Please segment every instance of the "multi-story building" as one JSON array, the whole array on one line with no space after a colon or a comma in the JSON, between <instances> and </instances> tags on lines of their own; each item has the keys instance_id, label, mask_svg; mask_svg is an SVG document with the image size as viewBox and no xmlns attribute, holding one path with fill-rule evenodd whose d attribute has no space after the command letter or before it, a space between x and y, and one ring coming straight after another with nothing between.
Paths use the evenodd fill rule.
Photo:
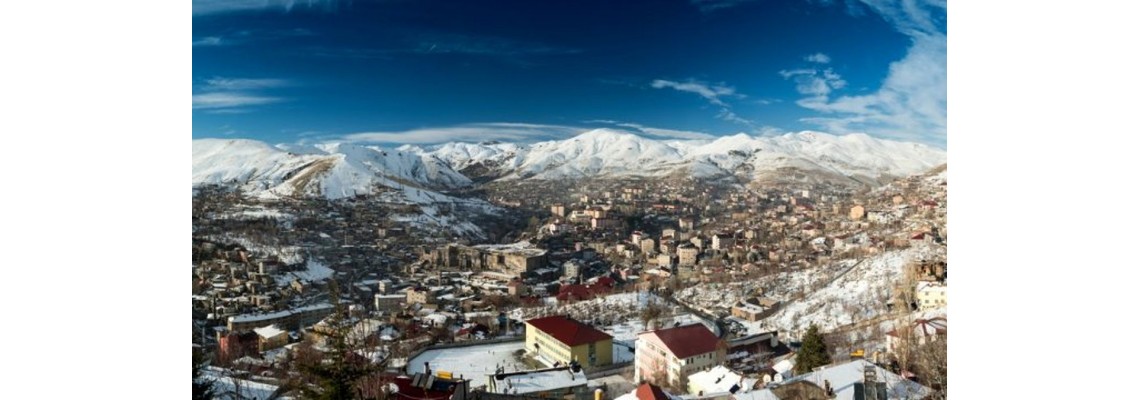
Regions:
<instances>
[{"instance_id":1,"label":"multi-story building","mask_svg":"<svg viewBox=\"0 0 1140 400\"><path fill-rule=\"evenodd\" d=\"M680 327L644 332L638 335L634 370L635 374L634 381L648 380L660 385L674 384L686 388L688 376L696 372L709 369L725 361L727 345L702 324L694 324Z\"/></svg>"},{"instance_id":2,"label":"multi-story building","mask_svg":"<svg viewBox=\"0 0 1140 400\"><path fill-rule=\"evenodd\" d=\"M237 315L229 317L227 327L229 331L237 332L246 331L268 325L275 325L287 329L295 329L316 323L334 312L334 306L327 304L318 304L269 313L258 313Z\"/></svg>"},{"instance_id":3,"label":"multi-story building","mask_svg":"<svg viewBox=\"0 0 1140 400\"><path fill-rule=\"evenodd\" d=\"M933 309L944 308L946 305L947 296L946 291L946 285L941 283L930 281L921 281L916 286L915 292L918 305L920 309L924 311Z\"/></svg>"},{"instance_id":4,"label":"multi-story building","mask_svg":"<svg viewBox=\"0 0 1140 400\"><path fill-rule=\"evenodd\" d=\"M735 241L731 235L722 233L717 233L712 236L711 248L715 250L725 250Z\"/></svg>"},{"instance_id":5,"label":"multi-story building","mask_svg":"<svg viewBox=\"0 0 1140 400\"><path fill-rule=\"evenodd\" d=\"M701 250L690 244L678 246L677 251L680 266L695 266L697 262L697 258Z\"/></svg>"},{"instance_id":6,"label":"multi-story building","mask_svg":"<svg viewBox=\"0 0 1140 400\"><path fill-rule=\"evenodd\" d=\"M287 332L274 325L268 325L268 326L252 329L258 336L258 351L263 352L284 346L288 343L289 337Z\"/></svg>"},{"instance_id":7,"label":"multi-story building","mask_svg":"<svg viewBox=\"0 0 1140 400\"><path fill-rule=\"evenodd\" d=\"M402 306L401 304L405 301L408 296L397 294L375 294L374 299L375 307L376 311L387 312L393 312L399 310Z\"/></svg>"},{"instance_id":8,"label":"multi-story building","mask_svg":"<svg viewBox=\"0 0 1140 400\"><path fill-rule=\"evenodd\" d=\"M612 336L583 323L564 316L549 316L526 321L526 350L552 364L556 362L563 364L568 364L572 361L576 361L586 367L604 366L612 363Z\"/></svg>"},{"instance_id":9,"label":"multi-story building","mask_svg":"<svg viewBox=\"0 0 1140 400\"><path fill-rule=\"evenodd\" d=\"M406 302L408 305L417 304L430 304L435 302L435 296L429 288L423 287L415 287L413 288L409 288L406 293Z\"/></svg>"}]
</instances>

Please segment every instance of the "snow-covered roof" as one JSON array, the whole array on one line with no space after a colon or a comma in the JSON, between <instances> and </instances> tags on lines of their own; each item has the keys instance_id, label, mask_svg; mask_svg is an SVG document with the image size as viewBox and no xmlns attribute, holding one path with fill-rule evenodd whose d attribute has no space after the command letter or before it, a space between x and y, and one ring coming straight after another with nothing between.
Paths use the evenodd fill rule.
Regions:
<instances>
[{"instance_id":1,"label":"snow-covered roof","mask_svg":"<svg viewBox=\"0 0 1140 400\"><path fill-rule=\"evenodd\" d=\"M929 281L919 281L916 286L916 291L922 291L928 289L941 289L945 291L946 285L941 283Z\"/></svg>"},{"instance_id":2,"label":"snow-covered roof","mask_svg":"<svg viewBox=\"0 0 1140 400\"><path fill-rule=\"evenodd\" d=\"M730 392L733 385L738 385L738 389L742 391L746 391L752 387L758 380L754 378L746 378L724 366L719 365L714 368L689 375L688 380L691 388L697 388L707 394L726 392Z\"/></svg>"},{"instance_id":3,"label":"snow-covered roof","mask_svg":"<svg viewBox=\"0 0 1140 400\"><path fill-rule=\"evenodd\" d=\"M763 390L759 390L748 392L739 392L733 395L734 400L781 400L771 390L765 389Z\"/></svg>"},{"instance_id":4,"label":"snow-covered roof","mask_svg":"<svg viewBox=\"0 0 1140 400\"><path fill-rule=\"evenodd\" d=\"M246 314L231 316L229 320L230 322L237 323L252 322L286 317L294 313L326 309L332 309L332 305L325 303L320 304L305 306L288 310L279 311L270 313L260 313Z\"/></svg>"},{"instance_id":5,"label":"snow-covered roof","mask_svg":"<svg viewBox=\"0 0 1140 400\"><path fill-rule=\"evenodd\" d=\"M800 381L805 381L813 383L820 387L824 387L824 381L828 382L835 391L835 400L853 400L855 396L855 383L863 382L865 368L869 366L875 369L877 382L887 382L888 399L905 399L922 398L929 393L930 389L893 373L864 360L857 360L846 363L824 368L824 369L785 380L783 384Z\"/></svg>"},{"instance_id":6,"label":"snow-covered roof","mask_svg":"<svg viewBox=\"0 0 1140 400\"><path fill-rule=\"evenodd\" d=\"M794 367L794 362L790 359L785 359L774 364L772 368L777 372L783 375L787 375Z\"/></svg>"},{"instance_id":7,"label":"snow-covered roof","mask_svg":"<svg viewBox=\"0 0 1140 400\"><path fill-rule=\"evenodd\" d=\"M495 380L496 392L506 394L522 394L549 391L586 385L588 381L582 369L575 373L567 369L541 370L518 375L507 376L501 381Z\"/></svg>"},{"instance_id":8,"label":"snow-covered roof","mask_svg":"<svg viewBox=\"0 0 1140 400\"><path fill-rule=\"evenodd\" d=\"M279 328L275 325L269 325L263 327L252 329L256 334L263 338L271 338L285 333L287 332Z\"/></svg>"}]
</instances>

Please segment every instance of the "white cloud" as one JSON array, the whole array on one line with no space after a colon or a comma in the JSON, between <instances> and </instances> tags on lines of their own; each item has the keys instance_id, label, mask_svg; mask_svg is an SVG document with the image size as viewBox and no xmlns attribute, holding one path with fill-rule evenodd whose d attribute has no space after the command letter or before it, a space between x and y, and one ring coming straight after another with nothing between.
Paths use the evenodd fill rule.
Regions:
<instances>
[{"instance_id":1,"label":"white cloud","mask_svg":"<svg viewBox=\"0 0 1140 400\"><path fill-rule=\"evenodd\" d=\"M723 85L725 84L711 84L691 79L686 82L680 82L658 79L652 82L651 87L659 89L670 88L678 91L694 93L706 99L712 104L720 107L717 118L727 121L753 126L752 121L740 117L732 111L730 106L721 99L726 97L737 98L744 98L748 96L737 93L734 87Z\"/></svg>"},{"instance_id":2,"label":"white cloud","mask_svg":"<svg viewBox=\"0 0 1140 400\"><path fill-rule=\"evenodd\" d=\"M945 2L934 0L861 0L871 9L893 25L895 29L911 38L911 45L903 59L894 62L890 65L887 77L876 92L864 95L830 97L831 89L841 88L845 83L837 87L827 71L819 72L809 80L803 81L797 75L797 90L809 96L797 101L800 106L820 112L821 116L805 118L800 121L819 126L834 133L865 132L881 136L905 140L915 140L945 147L946 133L946 61ZM814 80L821 79L829 85L827 91Z\"/></svg>"},{"instance_id":3,"label":"white cloud","mask_svg":"<svg viewBox=\"0 0 1140 400\"><path fill-rule=\"evenodd\" d=\"M454 126L424 128L402 131L376 132L365 132L346 135L344 139L350 141L407 144L430 144L450 142L479 142L491 140L518 141L516 142L562 139L576 135L590 129L579 127L521 123L474 123Z\"/></svg>"},{"instance_id":4,"label":"white cloud","mask_svg":"<svg viewBox=\"0 0 1140 400\"><path fill-rule=\"evenodd\" d=\"M298 7L311 8L321 8L327 10L335 10L340 2L336 0L192 0L192 12L194 16L256 10L275 10L288 12Z\"/></svg>"},{"instance_id":5,"label":"white cloud","mask_svg":"<svg viewBox=\"0 0 1140 400\"><path fill-rule=\"evenodd\" d=\"M690 3L696 6L702 13L708 13L722 9L730 8L745 3L750 2L755 0L690 0Z\"/></svg>"},{"instance_id":6,"label":"white cloud","mask_svg":"<svg viewBox=\"0 0 1140 400\"><path fill-rule=\"evenodd\" d=\"M824 70L814 69L807 69L785 70L779 71L779 74L786 79L794 79L797 84L796 88L799 93L812 96L826 96L830 94L832 90L841 89L847 85L846 81L838 74L829 68Z\"/></svg>"},{"instance_id":7,"label":"white cloud","mask_svg":"<svg viewBox=\"0 0 1140 400\"><path fill-rule=\"evenodd\" d=\"M716 117L723 120L737 123L749 126L753 126L753 122L750 120L741 117L736 114L727 108L722 108L718 113Z\"/></svg>"},{"instance_id":8,"label":"white cloud","mask_svg":"<svg viewBox=\"0 0 1140 400\"><path fill-rule=\"evenodd\" d=\"M719 98L723 96L731 96L735 95L735 88L722 85L708 84L700 81L690 80L685 83L658 79L652 82L651 86L658 89L665 88L671 88L680 91L693 93L697 94L706 99L711 103L722 106L726 105Z\"/></svg>"},{"instance_id":9,"label":"white cloud","mask_svg":"<svg viewBox=\"0 0 1140 400\"><path fill-rule=\"evenodd\" d=\"M634 123L619 123L608 121L617 126L634 129L639 133L657 138L680 139L712 139L716 137L712 135L700 132L650 127Z\"/></svg>"},{"instance_id":10,"label":"white cloud","mask_svg":"<svg viewBox=\"0 0 1140 400\"><path fill-rule=\"evenodd\" d=\"M219 46L223 44L223 39L219 36L211 36L205 37L193 41L192 46Z\"/></svg>"},{"instance_id":11,"label":"white cloud","mask_svg":"<svg viewBox=\"0 0 1140 400\"><path fill-rule=\"evenodd\" d=\"M274 103L282 100L278 98L238 93L218 92L197 94L192 96L193 109L226 109Z\"/></svg>"},{"instance_id":12,"label":"white cloud","mask_svg":"<svg viewBox=\"0 0 1140 400\"><path fill-rule=\"evenodd\" d=\"M246 78L233 78L215 77L206 80L204 85L200 86L197 93L192 95L192 108L206 110L211 113L244 113L249 111L246 107L269 104L284 101L283 98L261 94L260 92L265 90L290 85L289 80L262 78L258 79Z\"/></svg>"},{"instance_id":13,"label":"white cloud","mask_svg":"<svg viewBox=\"0 0 1140 400\"><path fill-rule=\"evenodd\" d=\"M809 55L805 57L805 60L810 62L824 64L830 63L831 60L829 56L823 53L814 53L816 54Z\"/></svg>"},{"instance_id":14,"label":"white cloud","mask_svg":"<svg viewBox=\"0 0 1140 400\"><path fill-rule=\"evenodd\" d=\"M404 144L433 144L451 142L481 142L491 140L514 142L528 142L565 139L597 128L595 127L500 122L498 123L474 123L451 126L422 128L402 131L364 132L345 135L342 139L347 141ZM581 121L586 124L603 124L608 128L615 129L642 136L658 139L711 139L717 136L700 132L651 127L640 124L606 120Z\"/></svg>"},{"instance_id":15,"label":"white cloud","mask_svg":"<svg viewBox=\"0 0 1140 400\"><path fill-rule=\"evenodd\" d=\"M229 78L215 77L206 80L206 90L250 90L272 88L286 86L290 83L287 80L263 78L258 79L242 78Z\"/></svg>"}]
</instances>

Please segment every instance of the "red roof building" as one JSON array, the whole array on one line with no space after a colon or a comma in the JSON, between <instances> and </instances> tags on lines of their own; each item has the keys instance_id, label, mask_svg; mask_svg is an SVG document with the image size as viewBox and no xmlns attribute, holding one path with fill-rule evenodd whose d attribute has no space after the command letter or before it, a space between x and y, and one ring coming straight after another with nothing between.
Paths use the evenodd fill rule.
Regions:
<instances>
[{"instance_id":1,"label":"red roof building","mask_svg":"<svg viewBox=\"0 0 1140 400\"><path fill-rule=\"evenodd\" d=\"M566 365L576 362L585 367L605 366L612 363L613 349L613 341L611 336L586 324L564 316L550 316L526 321L526 349L550 366Z\"/></svg>"},{"instance_id":2,"label":"red roof building","mask_svg":"<svg viewBox=\"0 0 1140 400\"><path fill-rule=\"evenodd\" d=\"M571 347L600 341L609 339L612 340L611 336L588 325L573 319L563 316L549 316L528 320L526 323L541 331L546 333L555 339Z\"/></svg>"},{"instance_id":3,"label":"red roof building","mask_svg":"<svg viewBox=\"0 0 1140 400\"><path fill-rule=\"evenodd\" d=\"M687 378L690 374L708 369L721 364L725 361L728 346L701 323L673 328L656 330L642 333L638 336L635 360L635 380L665 378L669 382L653 382L660 385L677 384L683 386L687 385Z\"/></svg>"},{"instance_id":4,"label":"red roof building","mask_svg":"<svg viewBox=\"0 0 1140 400\"><path fill-rule=\"evenodd\" d=\"M673 354L677 358L687 358L696 355L712 352L716 350L719 340L708 328L701 324L693 324L675 328L657 330L653 332L659 339Z\"/></svg>"},{"instance_id":5,"label":"red roof building","mask_svg":"<svg viewBox=\"0 0 1140 400\"><path fill-rule=\"evenodd\" d=\"M643 383L636 388L636 396L638 400L670 400L670 397L658 386L647 383Z\"/></svg>"}]
</instances>

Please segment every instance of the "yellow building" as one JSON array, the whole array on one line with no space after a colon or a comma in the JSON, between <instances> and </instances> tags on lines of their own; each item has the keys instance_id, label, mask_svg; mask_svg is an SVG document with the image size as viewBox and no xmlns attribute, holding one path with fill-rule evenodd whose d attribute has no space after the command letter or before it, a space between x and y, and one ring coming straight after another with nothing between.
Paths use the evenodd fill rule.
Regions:
<instances>
[{"instance_id":1,"label":"yellow building","mask_svg":"<svg viewBox=\"0 0 1140 400\"><path fill-rule=\"evenodd\" d=\"M289 338L288 333L274 325L269 325L264 327L253 329L253 330L258 336L258 351L262 352L278 348L288 344Z\"/></svg>"},{"instance_id":2,"label":"yellow building","mask_svg":"<svg viewBox=\"0 0 1140 400\"><path fill-rule=\"evenodd\" d=\"M612 363L613 344L611 336L588 325L564 316L550 316L526 321L526 350L550 363L568 364L572 361L576 361L586 367L604 366Z\"/></svg>"},{"instance_id":3,"label":"yellow building","mask_svg":"<svg viewBox=\"0 0 1140 400\"><path fill-rule=\"evenodd\" d=\"M946 307L947 297L946 285L938 282L921 281L916 286L916 299L920 310L925 311Z\"/></svg>"}]
</instances>

